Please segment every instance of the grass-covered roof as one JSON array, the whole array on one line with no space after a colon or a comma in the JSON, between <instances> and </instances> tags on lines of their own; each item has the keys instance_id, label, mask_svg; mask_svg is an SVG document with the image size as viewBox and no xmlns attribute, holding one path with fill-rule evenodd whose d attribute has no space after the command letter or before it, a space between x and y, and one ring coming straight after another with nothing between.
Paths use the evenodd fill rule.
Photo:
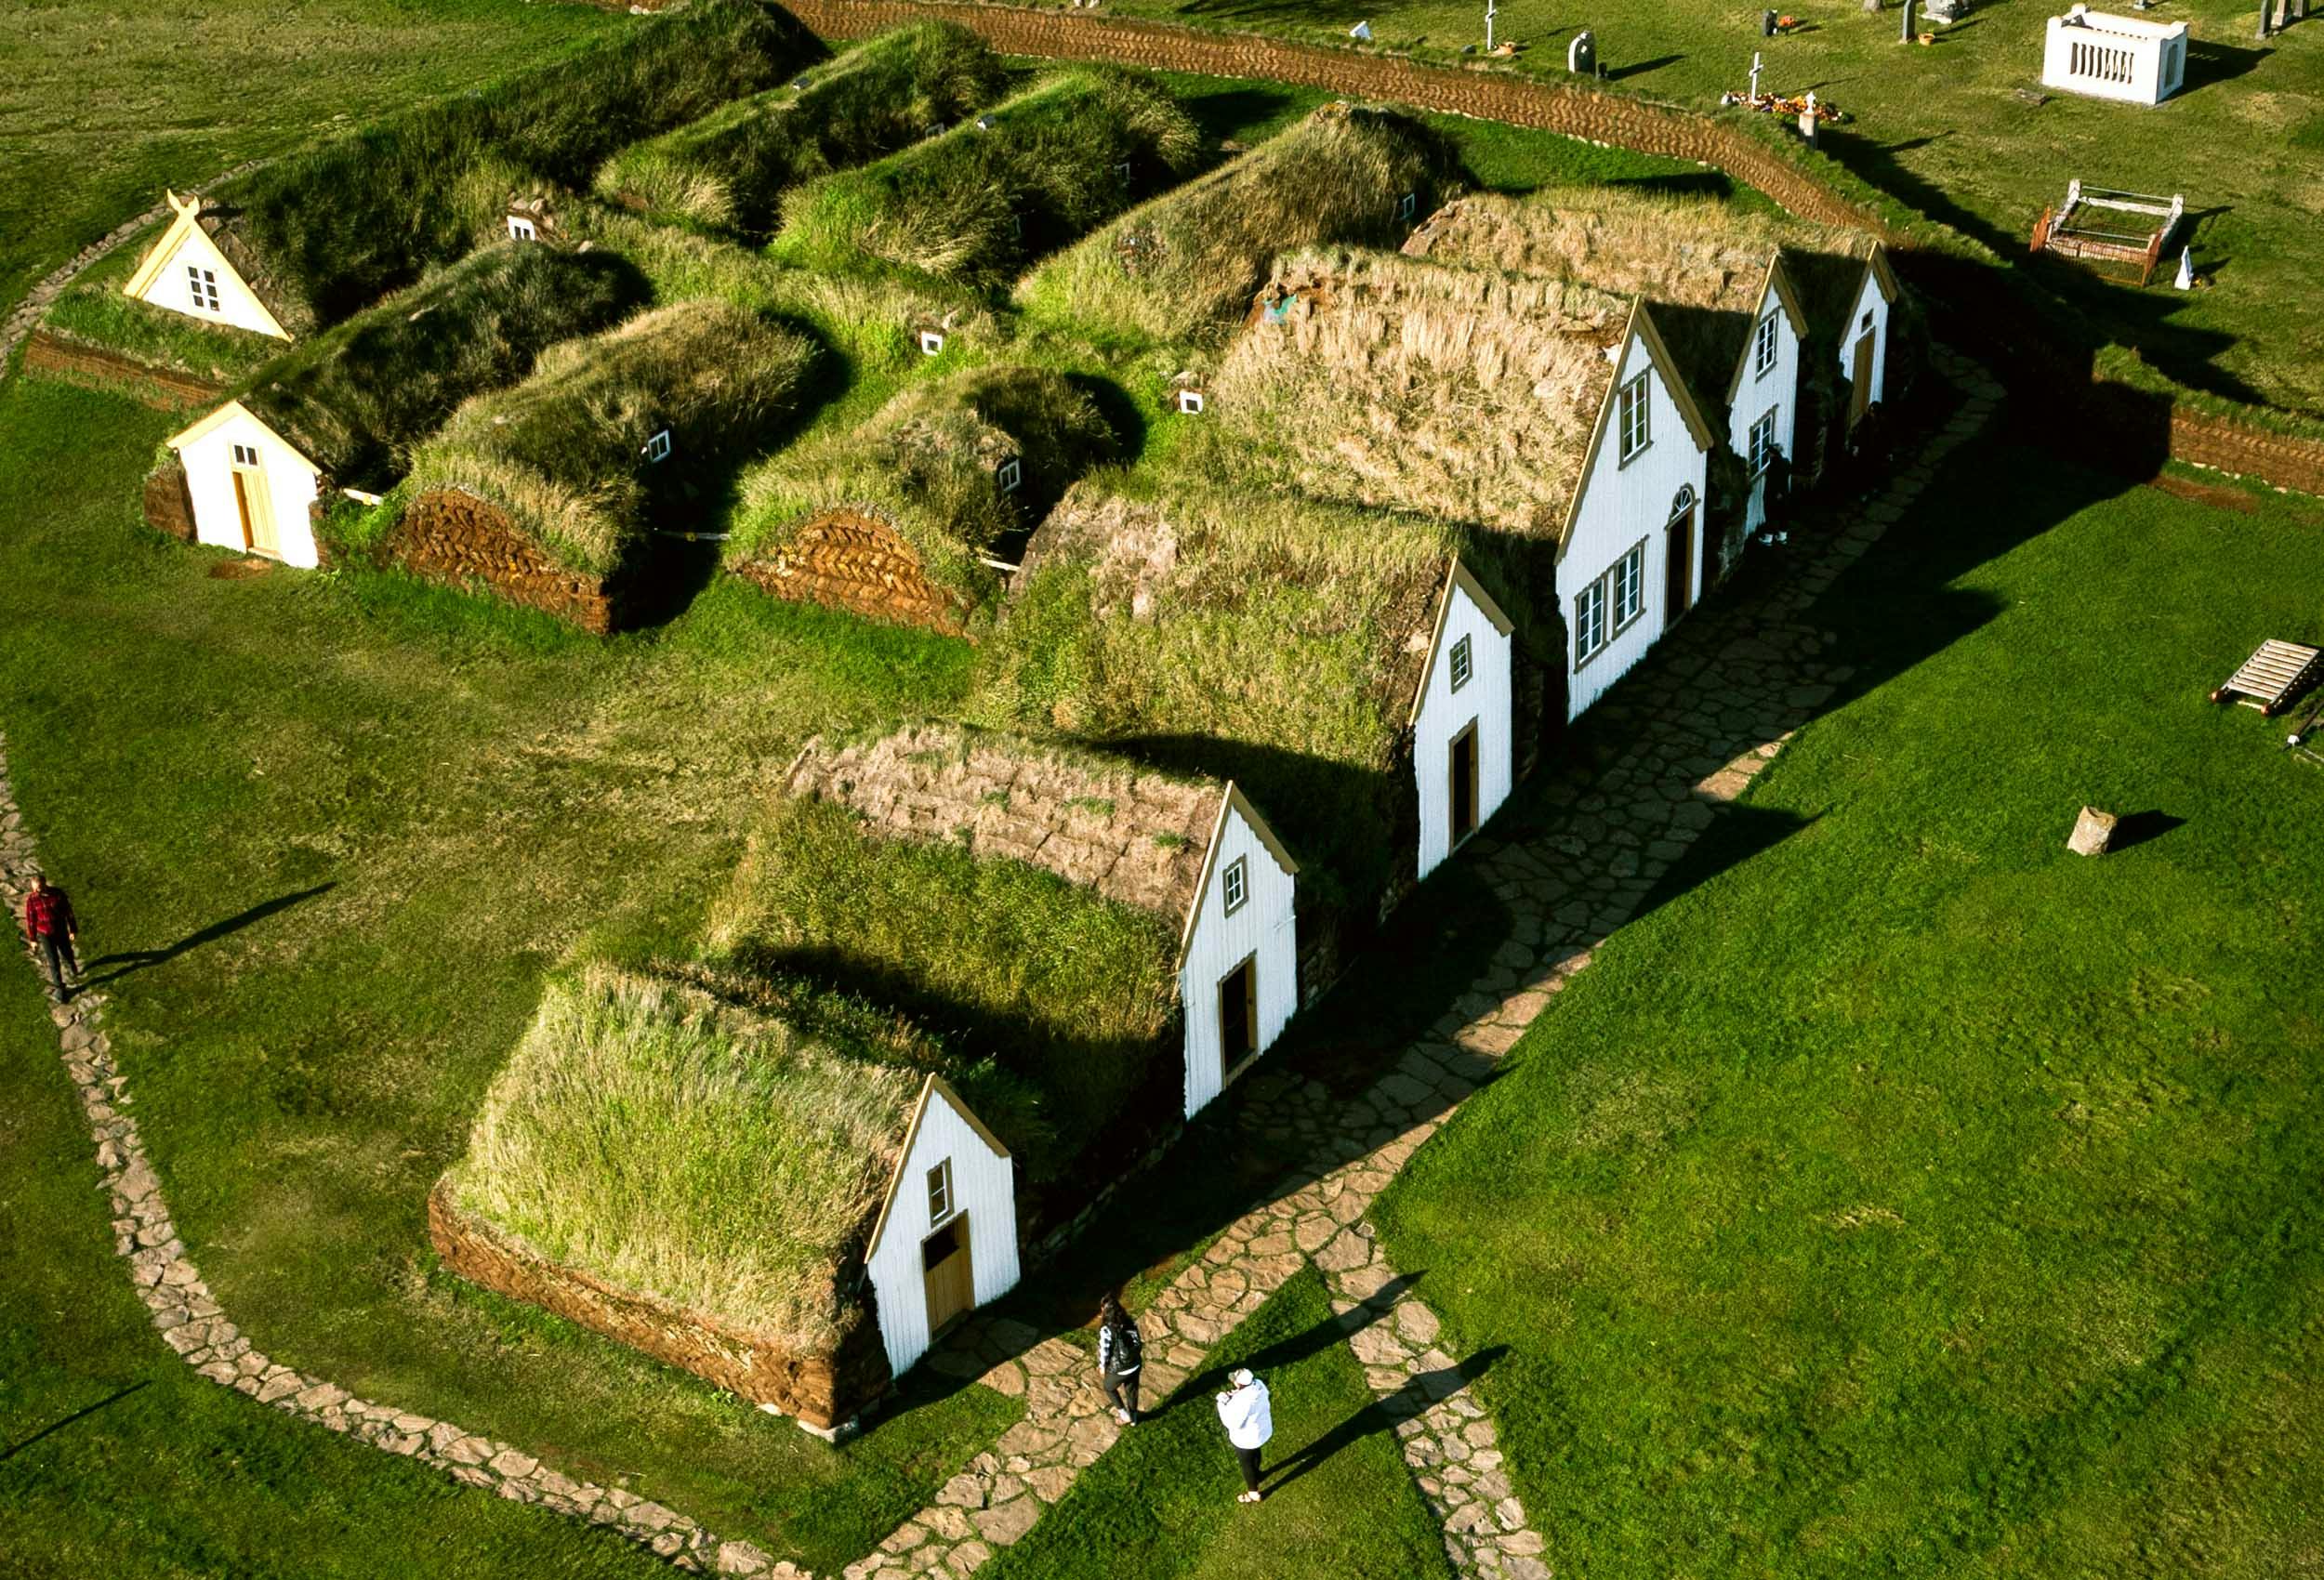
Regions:
<instances>
[{"instance_id":1,"label":"grass-covered roof","mask_svg":"<svg viewBox=\"0 0 2324 1580\"><path fill-rule=\"evenodd\" d=\"M800 1353L826 1350L861 1315L840 1275L861 1256L924 1077L925 1049L909 1029L804 994L782 994L754 984L594 965L551 978L534 1022L487 1093L465 1153L445 1177L455 1204L555 1262L720 1320Z\"/></svg>"},{"instance_id":2,"label":"grass-covered roof","mask_svg":"<svg viewBox=\"0 0 2324 1580\"><path fill-rule=\"evenodd\" d=\"M1150 77L1110 68L1084 67L1056 74L955 129L865 167L823 178L787 194L772 254L783 261L834 270L896 269L990 287L1012 280L1027 260L1073 241L1129 205L1140 194L1191 175L1204 158L1204 137L1166 88Z\"/></svg>"},{"instance_id":3,"label":"grass-covered roof","mask_svg":"<svg viewBox=\"0 0 2324 1580\"><path fill-rule=\"evenodd\" d=\"M705 298L649 310L607 332L551 347L522 383L474 396L461 406L442 430L416 448L408 475L416 488L457 488L496 504L553 561L582 574L603 577L627 563L649 528L649 507L667 480L700 474L766 441L797 410L818 355L814 344L797 332L721 300ZM669 455L657 462L646 454L649 441L665 429L672 438Z\"/></svg>"},{"instance_id":4,"label":"grass-covered roof","mask_svg":"<svg viewBox=\"0 0 2324 1580\"><path fill-rule=\"evenodd\" d=\"M1273 258L1283 250L1316 244L1392 244L1459 184L1458 153L1441 135L1404 112L1332 103L1315 111L1298 125L1210 173L1139 206L1042 265L1018 285L1017 299L1032 314L1119 337L1183 340L1221 335L1244 315Z\"/></svg>"},{"instance_id":5,"label":"grass-covered roof","mask_svg":"<svg viewBox=\"0 0 2324 1580\"><path fill-rule=\"evenodd\" d=\"M1006 79L997 59L981 38L957 24L929 21L879 35L805 74L798 83L736 99L696 121L620 151L599 168L593 184L599 195L663 220L682 220L760 238L774 228L783 191L803 181L891 153L999 98Z\"/></svg>"},{"instance_id":6,"label":"grass-covered roof","mask_svg":"<svg viewBox=\"0 0 2324 1580\"><path fill-rule=\"evenodd\" d=\"M412 444L441 427L460 402L482 391L522 380L549 344L607 327L644 303L648 284L632 264L609 251L569 252L532 244L507 243L469 257L373 309L293 349L235 393L242 402L342 484L377 490L389 483Z\"/></svg>"},{"instance_id":7,"label":"grass-covered roof","mask_svg":"<svg viewBox=\"0 0 2324 1580\"><path fill-rule=\"evenodd\" d=\"M838 802L786 797L775 803L753 834L729 889L713 907L704 953L717 968L779 981L797 981L891 1008L943 1045L945 1074L1037 1181L1053 1178L1127 1110L1154 1070L1161 1036L1174 1022L1177 923L1023 861L983 858L959 843L882 836Z\"/></svg>"},{"instance_id":8,"label":"grass-covered roof","mask_svg":"<svg viewBox=\"0 0 2324 1580\"><path fill-rule=\"evenodd\" d=\"M1115 454L1117 441L1089 394L1069 376L1045 367L986 367L911 387L856 430L835 433L762 464L746 474L725 559L731 567L776 553L818 514L844 507L886 521L916 554L930 580L975 601L994 590L994 574L980 563L1011 533L1029 526L1074 476ZM1012 459L1019 465L1019 487L1004 491L999 468Z\"/></svg>"},{"instance_id":9,"label":"grass-covered roof","mask_svg":"<svg viewBox=\"0 0 2324 1580\"><path fill-rule=\"evenodd\" d=\"M1441 265L1373 251L1305 249L1278 261L1260 308L1220 367L1216 426L1232 434L1234 465L1261 480L1319 498L1442 516L1512 533L1552 539L1562 533L1598 411L1614 372L1604 352L1621 339L1631 304L1607 293L1569 282Z\"/></svg>"},{"instance_id":10,"label":"grass-covered roof","mask_svg":"<svg viewBox=\"0 0 2324 1580\"><path fill-rule=\"evenodd\" d=\"M1198 447L1164 469L1098 473L1076 486L1037 531L1001 621L987 639L975 718L997 727L1059 733L1150 761L1235 779L1305 862L1301 888L1320 898L1376 897L1386 884L1394 839L1385 777L1394 770L1448 565L1456 553L1521 623L1532 619L1528 547L1423 515L1349 507L1242 485L1217 452Z\"/></svg>"},{"instance_id":11,"label":"grass-covered roof","mask_svg":"<svg viewBox=\"0 0 2324 1580\"><path fill-rule=\"evenodd\" d=\"M466 254L510 195L509 179L581 187L612 151L787 79L824 47L791 17L766 0L698 0L687 8L626 27L607 41L561 61L516 73L471 92L423 104L284 157L208 193L209 228L293 333L341 321L434 266Z\"/></svg>"}]
</instances>

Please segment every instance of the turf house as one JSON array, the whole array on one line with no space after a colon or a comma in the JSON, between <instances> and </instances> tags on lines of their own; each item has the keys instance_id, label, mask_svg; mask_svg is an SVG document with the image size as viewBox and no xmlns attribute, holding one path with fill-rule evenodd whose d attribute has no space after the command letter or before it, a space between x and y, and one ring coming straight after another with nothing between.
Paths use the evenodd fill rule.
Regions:
<instances>
[{"instance_id":1,"label":"turf house","mask_svg":"<svg viewBox=\"0 0 2324 1580\"><path fill-rule=\"evenodd\" d=\"M810 745L791 770L790 793L845 809L878 837L959 848L977 862L1029 864L1159 921L1176 1026L1164 1036L1179 1046L1176 1115L1192 1118L1273 1045L1301 1003L1295 902L1299 866L1243 792L1231 781L1180 779L1103 759L1080 759L1010 737L956 727L926 726L901 731L866 745Z\"/></svg>"},{"instance_id":2,"label":"turf house","mask_svg":"<svg viewBox=\"0 0 2324 1580\"><path fill-rule=\"evenodd\" d=\"M1218 376L1221 427L1233 430L1237 467L1274 485L1363 507L1389 507L1472 522L1484 531L1555 548L1554 605L1566 619L1566 718L1577 718L1692 606L1701 591L1701 508L1718 434L1693 396L1647 303L1572 282L1413 260L1397 255L1313 249L1281 259Z\"/></svg>"},{"instance_id":3,"label":"turf house","mask_svg":"<svg viewBox=\"0 0 2324 1580\"><path fill-rule=\"evenodd\" d=\"M656 520L715 489L733 466L771 443L797 407L819 353L797 332L719 299L698 299L651 309L607 332L552 347L522 383L474 396L414 452L403 494L409 502L383 542L385 557L433 580L481 584L502 598L554 612L600 635L622 625L653 557Z\"/></svg>"},{"instance_id":4,"label":"turf house","mask_svg":"<svg viewBox=\"0 0 2324 1580\"><path fill-rule=\"evenodd\" d=\"M994 636L979 717L1014 728L1058 730L1183 770L1228 773L1268 808L1306 859L1299 916L1303 994L1320 994L1376 921L1497 809L1538 755L1555 627L1542 628L1532 587L1549 585L1548 546L1466 530L1430 517L1259 494L1226 476L1233 438L1192 445L1172 463L1096 475L1077 485L1036 533Z\"/></svg>"},{"instance_id":5,"label":"turf house","mask_svg":"<svg viewBox=\"0 0 2324 1580\"><path fill-rule=\"evenodd\" d=\"M772 87L825 54L823 46L789 15L765 0L705 0L563 60L403 112L266 165L193 200L171 200L178 214L133 282L142 300L218 323L241 310L258 331L295 338L345 319L489 240L510 237L508 198L553 188L586 190L595 170L615 149L700 117L738 96ZM277 327L257 320L255 304Z\"/></svg>"},{"instance_id":6,"label":"turf house","mask_svg":"<svg viewBox=\"0 0 2324 1580\"><path fill-rule=\"evenodd\" d=\"M470 394L523 377L538 353L555 341L601 328L643 302L646 283L624 260L606 253L571 253L506 243L470 257L268 363L220 406L166 441L167 457L146 483L146 512L152 524L187 539L311 568L320 561L313 509L342 489L363 495L379 494L393 483L403 448L429 432Z\"/></svg>"},{"instance_id":7,"label":"turf house","mask_svg":"<svg viewBox=\"0 0 2324 1580\"><path fill-rule=\"evenodd\" d=\"M826 1436L844 1427L924 1353L932 1332L1017 1283L1018 1231L1012 1157L905 1030L821 995L700 970L631 969L598 962L552 980L533 1025L487 1095L466 1153L440 1181L428 1205L431 1240L456 1271L679 1365Z\"/></svg>"},{"instance_id":8,"label":"turf house","mask_svg":"<svg viewBox=\"0 0 2324 1580\"><path fill-rule=\"evenodd\" d=\"M1088 395L1068 377L1050 369L1004 365L973 370L906 388L863 426L775 457L747 474L724 559L727 568L776 598L825 604L871 617L959 634L997 595L1025 534L1079 473L1116 453L1118 441Z\"/></svg>"}]
</instances>

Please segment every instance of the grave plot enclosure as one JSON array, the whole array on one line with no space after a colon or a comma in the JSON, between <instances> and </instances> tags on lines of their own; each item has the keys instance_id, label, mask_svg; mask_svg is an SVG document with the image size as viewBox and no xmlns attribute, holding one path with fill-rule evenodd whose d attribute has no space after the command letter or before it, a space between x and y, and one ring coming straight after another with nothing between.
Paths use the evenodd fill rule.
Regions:
<instances>
[{"instance_id":1,"label":"grave plot enclosure","mask_svg":"<svg viewBox=\"0 0 2324 1580\"><path fill-rule=\"evenodd\" d=\"M1084 68L1055 76L927 142L863 168L825 178L788 193L772 253L781 261L835 270L897 269L990 288L1014 278L1026 261L1082 235L1148 193L1183 178L1199 166L1204 153L1201 133L1165 88L1147 77L1109 68Z\"/></svg>"},{"instance_id":2,"label":"grave plot enclosure","mask_svg":"<svg viewBox=\"0 0 2324 1580\"><path fill-rule=\"evenodd\" d=\"M982 369L907 390L861 428L829 436L795 454L778 456L749 473L724 560L728 568L777 597L825 604L881 619L959 633L997 590L1009 561L999 558L1077 475L1114 454L1117 441L1088 396L1064 375L1047 369Z\"/></svg>"},{"instance_id":3,"label":"grave plot enclosure","mask_svg":"<svg viewBox=\"0 0 2324 1580\"><path fill-rule=\"evenodd\" d=\"M622 623L623 600L650 557L655 512L682 508L686 494L718 488L727 468L772 439L794 414L818 352L803 336L723 302L705 299L655 309L601 335L553 348L524 383L473 399L414 454L403 519L385 539L388 556L424 576L481 584L502 597L550 611L601 634Z\"/></svg>"},{"instance_id":4,"label":"grave plot enclosure","mask_svg":"<svg viewBox=\"0 0 2324 1580\"><path fill-rule=\"evenodd\" d=\"M594 183L598 195L663 221L684 220L761 239L775 227L782 193L801 182L891 153L957 123L1001 97L1005 79L999 62L983 40L957 25L931 21L878 36L782 87L736 100L691 124L622 150L598 170Z\"/></svg>"}]
</instances>

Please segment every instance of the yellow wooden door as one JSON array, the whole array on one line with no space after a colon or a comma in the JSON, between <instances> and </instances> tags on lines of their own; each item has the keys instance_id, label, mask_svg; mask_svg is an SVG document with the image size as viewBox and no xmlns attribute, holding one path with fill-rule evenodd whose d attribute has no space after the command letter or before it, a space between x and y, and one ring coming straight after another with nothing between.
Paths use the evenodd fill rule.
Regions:
<instances>
[{"instance_id":1,"label":"yellow wooden door","mask_svg":"<svg viewBox=\"0 0 2324 1580\"><path fill-rule=\"evenodd\" d=\"M1871 401L1874 361L1874 334L1868 330L1856 341L1854 351L1850 418L1851 425L1863 415Z\"/></svg>"},{"instance_id":2,"label":"yellow wooden door","mask_svg":"<svg viewBox=\"0 0 2324 1580\"><path fill-rule=\"evenodd\" d=\"M972 1261L967 1214L957 1214L923 1242L924 1280L929 1328L931 1336L974 1306Z\"/></svg>"},{"instance_id":3,"label":"yellow wooden door","mask_svg":"<svg viewBox=\"0 0 2324 1580\"><path fill-rule=\"evenodd\" d=\"M264 472L257 467L236 466L233 476L246 547L257 553L279 559L282 554L280 533L272 512Z\"/></svg>"}]
</instances>

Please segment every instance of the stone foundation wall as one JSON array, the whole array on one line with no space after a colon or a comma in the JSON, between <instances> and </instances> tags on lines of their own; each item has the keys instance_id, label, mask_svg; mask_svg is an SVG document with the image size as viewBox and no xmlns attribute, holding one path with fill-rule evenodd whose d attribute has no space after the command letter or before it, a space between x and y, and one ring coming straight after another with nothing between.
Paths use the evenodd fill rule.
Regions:
<instances>
[{"instance_id":1,"label":"stone foundation wall","mask_svg":"<svg viewBox=\"0 0 2324 1580\"><path fill-rule=\"evenodd\" d=\"M152 528L188 543L195 542L196 533L189 483L182 461L174 454L167 461L156 467L144 480L142 501L144 519Z\"/></svg>"},{"instance_id":2,"label":"stone foundation wall","mask_svg":"<svg viewBox=\"0 0 2324 1580\"><path fill-rule=\"evenodd\" d=\"M596 635L609 634L618 620L617 603L605 580L578 575L555 565L514 529L504 513L488 502L454 489L421 494L389 534L384 549L385 558L425 578L466 586L480 583L508 601L544 611Z\"/></svg>"},{"instance_id":3,"label":"stone foundation wall","mask_svg":"<svg viewBox=\"0 0 2324 1580\"><path fill-rule=\"evenodd\" d=\"M25 374L125 395L149 406L169 412L186 411L211 404L227 388L217 381L141 362L114 351L59 336L46 328L33 329L27 340L21 365Z\"/></svg>"},{"instance_id":4,"label":"stone foundation wall","mask_svg":"<svg viewBox=\"0 0 2324 1580\"><path fill-rule=\"evenodd\" d=\"M829 510L807 523L786 548L736 568L737 573L771 595L796 601L812 601L889 622L927 627L947 635L965 634L966 601L927 579L916 553L884 521L852 509Z\"/></svg>"},{"instance_id":5,"label":"stone foundation wall","mask_svg":"<svg viewBox=\"0 0 2324 1580\"><path fill-rule=\"evenodd\" d=\"M543 1309L728 1389L755 1404L768 1404L823 1432L853 1419L891 1385L889 1367L868 1301L835 1354L791 1354L704 1315L677 1309L655 1298L606 1284L582 1271L544 1261L454 1205L441 1182L428 1198L429 1239L447 1265L471 1283Z\"/></svg>"}]
</instances>

